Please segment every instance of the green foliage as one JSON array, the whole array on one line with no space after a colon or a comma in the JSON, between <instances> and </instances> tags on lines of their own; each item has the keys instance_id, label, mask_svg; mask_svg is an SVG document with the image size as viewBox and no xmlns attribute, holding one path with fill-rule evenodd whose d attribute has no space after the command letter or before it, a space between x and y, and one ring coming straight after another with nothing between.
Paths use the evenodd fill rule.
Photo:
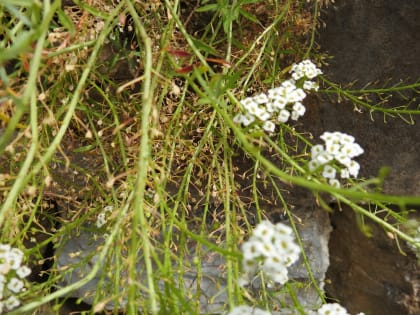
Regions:
<instances>
[{"instance_id":1,"label":"green foliage","mask_svg":"<svg viewBox=\"0 0 420 315\"><path fill-rule=\"evenodd\" d=\"M205 292L197 292L194 296L178 281L189 268L197 267L197 284L202 276L201 264L207 261L206 251L223 256L227 295L226 308L243 303L271 305L278 302L264 285L260 292L248 292L237 285L241 259L240 245L256 223L266 217L269 207L279 206L297 234L296 219L286 198L291 187L302 187L312 192L318 203L328 208L329 197L357 212L361 229L368 235L370 224L377 223L398 239L420 246L412 234L400 228L407 219L405 213L395 211L396 206L404 210L420 203L419 196L395 196L383 194L381 187L389 171L383 167L376 178L351 182L344 188L333 188L319 176L308 171L307 163L310 149L314 143L309 134L283 124L274 137L257 130L250 132L234 123L232 118L240 109L240 100L250 94L254 95L283 81L291 64L305 55L318 59L318 54L307 47L312 45L299 36L293 21L304 16L301 11L307 0L297 1L201 1L199 7L187 14L180 9L179 1L152 1L156 7L137 1L125 0L111 6L110 1L78 2L80 12L74 12L61 8L60 2L5 0L0 4L0 74L1 78L0 147L0 239L24 247L35 264L43 259L41 251L50 242L58 252L65 241L84 229L106 241L94 251L95 260L82 259L78 264L92 267L86 276L67 286L56 286L66 274L77 273L77 266L71 265L59 270L56 261L43 284L33 284L22 297L22 306L9 314L56 314L60 306L58 299L71 295L97 276L108 285L92 294L93 305L89 314L102 310L109 301L135 315L139 309L148 314L159 314L159 309L173 314L181 309L194 315L200 312L199 300ZM418 115L418 109L386 109L370 103L366 94L384 95L385 90L350 91L326 80L324 93L350 99L358 106L396 116ZM111 38L125 22L134 29L136 43L121 44ZM186 28L196 15L204 13L213 17L199 37ZM309 284L290 283L281 290L290 295L296 310L304 312L295 295L295 289ZM115 209L101 228L95 228L95 223L105 205ZM317 285L307 257L302 254L311 282L322 299L324 295ZM60 213L50 213L46 201L51 199L60 201ZM419 90L417 84L392 87L386 91ZM130 75L118 81L108 69L120 69L118 73ZM169 54L171 48L178 50L189 58L180 58ZM240 158L247 162L246 168L239 171L236 164ZM44 237L34 245L28 239L40 234ZM141 275L136 268L138 260L144 264ZM210 64L208 56L216 56L216 66ZM261 192L268 187L272 190L268 196ZM417 229L409 220L409 231ZM77 175L86 176L81 185ZM314 24L310 32L312 39L316 29ZM178 73L183 67L192 70ZM244 25L252 25L250 32ZM56 43L52 35L60 37ZM48 227L44 219L54 225ZM296 235L302 249L302 240Z\"/></svg>"},{"instance_id":2,"label":"green foliage","mask_svg":"<svg viewBox=\"0 0 420 315\"><path fill-rule=\"evenodd\" d=\"M258 23L258 18L251 13L246 11L242 6L258 3L262 1L258 0L240 0L236 1L222 0L217 0L217 3L207 3L212 0L203 1L203 6L200 7L195 11L200 12L213 11L218 16L222 19L223 30L226 34L230 34L230 29L234 23L240 23L240 18L243 17L251 22Z\"/></svg>"}]
</instances>

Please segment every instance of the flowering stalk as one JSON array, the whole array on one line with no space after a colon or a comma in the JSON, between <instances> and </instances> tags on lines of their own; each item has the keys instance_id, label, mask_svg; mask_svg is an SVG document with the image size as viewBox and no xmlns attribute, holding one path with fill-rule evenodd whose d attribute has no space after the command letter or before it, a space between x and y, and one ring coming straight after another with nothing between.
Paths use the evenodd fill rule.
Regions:
<instances>
[{"instance_id":1,"label":"flowering stalk","mask_svg":"<svg viewBox=\"0 0 420 315\"><path fill-rule=\"evenodd\" d=\"M239 285L245 285L249 283L249 277L260 271L272 282L278 283L282 285L288 281L288 267L298 260L300 252L300 247L294 242L293 231L290 227L279 222L275 225L268 221L262 221L255 228L250 239L242 245L243 257L243 268L244 274L239 281Z\"/></svg>"},{"instance_id":2,"label":"flowering stalk","mask_svg":"<svg viewBox=\"0 0 420 315\"><path fill-rule=\"evenodd\" d=\"M320 171L323 177L327 179L331 186L340 187L340 183L336 178L337 174L337 170L339 170L341 179L349 178L350 176L357 177L360 169L360 165L353 158L360 155L364 152L363 148L355 142L355 137L339 132L324 132L320 137L325 143L325 145L316 145L311 148L311 160L309 163L309 169L311 172Z\"/></svg>"},{"instance_id":3,"label":"flowering stalk","mask_svg":"<svg viewBox=\"0 0 420 315\"><path fill-rule=\"evenodd\" d=\"M278 87L269 89L267 94L262 93L255 96L246 98L240 102L244 111L236 115L233 119L235 123L243 125L245 127L251 126L255 128L260 128L262 124L262 129L267 132L274 132L276 124L285 123L290 119L297 120L305 114L306 109L302 102L306 95L305 91L318 90L318 84L310 80L322 73L310 60L305 60L300 63L292 65L290 70L292 78L285 81Z\"/></svg>"}]
</instances>

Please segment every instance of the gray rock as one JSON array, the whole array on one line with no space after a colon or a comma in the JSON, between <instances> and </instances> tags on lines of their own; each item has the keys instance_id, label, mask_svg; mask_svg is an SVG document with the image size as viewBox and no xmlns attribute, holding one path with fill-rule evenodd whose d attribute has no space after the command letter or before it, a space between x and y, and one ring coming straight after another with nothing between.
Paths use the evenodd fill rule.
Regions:
<instances>
[{"instance_id":1,"label":"gray rock","mask_svg":"<svg viewBox=\"0 0 420 315\"><path fill-rule=\"evenodd\" d=\"M183 262L183 273L179 275L180 279L174 279L176 286L183 286L184 292L188 292L188 297L193 305L199 303L199 307L202 314L214 314L223 313L228 309L227 304L228 299L225 267L226 259L219 254L209 250L201 244L201 256L200 275L194 260L196 253L196 244L191 244ZM98 250L103 244L104 238L98 236L93 228L81 228L80 231L75 231L65 240L60 244L57 254L57 268L66 270L66 266L72 267L72 272L63 272L63 277L58 286L66 286L82 279L91 271L98 258ZM329 261L328 252L328 241L330 229L327 213L320 208L311 212L307 212L298 228L301 237L304 245L306 254L316 281L322 287ZM90 304L94 303L94 297L97 290L103 290L113 282L106 270L113 267L105 265L113 263L112 257L107 263L103 262L104 274L98 273L93 280L78 290L71 292L71 297L82 298L85 302ZM309 308L317 307L320 302L317 292L311 284L303 287L296 287L296 294L302 306ZM307 271L301 258L297 263L290 268L290 278L307 284L311 282ZM145 268L140 259L137 267L139 278L146 283L145 274ZM282 300L288 305L293 305L286 293L275 297ZM158 281L158 289L165 293L165 282L163 279ZM114 304L111 300L105 307L109 309L114 308ZM180 266L173 262L173 270L179 270ZM122 270L120 278L126 277L126 272ZM282 314L292 314L291 311L284 310ZM252 290L258 290L257 284ZM124 300L119 307L124 305Z\"/></svg>"}]
</instances>

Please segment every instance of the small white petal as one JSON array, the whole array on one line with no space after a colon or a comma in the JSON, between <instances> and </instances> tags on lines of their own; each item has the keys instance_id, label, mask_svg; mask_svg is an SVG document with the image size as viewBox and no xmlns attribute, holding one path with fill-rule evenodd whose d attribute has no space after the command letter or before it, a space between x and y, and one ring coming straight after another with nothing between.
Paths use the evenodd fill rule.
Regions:
<instances>
[{"instance_id":1,"label":"small white petal","mask_svg":"<svg viewBox=\"0 0 420 315\"><path fill-rule=\"evenodd\" d=\"M333 179L336 177L336 169L329 165L325 165L324 169L323 170L322 175L324 178Z\"/></svg>"}]
</instances>

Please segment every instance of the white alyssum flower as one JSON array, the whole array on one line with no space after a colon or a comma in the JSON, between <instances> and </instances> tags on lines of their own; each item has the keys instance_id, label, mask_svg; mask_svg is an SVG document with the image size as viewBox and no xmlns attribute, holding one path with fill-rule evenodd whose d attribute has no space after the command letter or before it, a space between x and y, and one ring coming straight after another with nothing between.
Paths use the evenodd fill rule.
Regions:
<instances>
[{"instance_id":1,"label":"white alyssum flower","mask_svg":"<svg viewBox=\"0 0 420 315\"><path fill-rule=\"evenodd\" d=\"M20 249L12 247L8 244L0 244L0 314L6 310L11 310L20 305L20 302L16 295L26 290L23 279L28 276L31 272L30 268L21 264L24 258L24 254Z\"/></svg>"},{"instance_id":2,"label":"white alyssum flower","mask_svg":"<svg viewBox=\"0 0 420 315\"><path fill-rule=\"evenodd\" d=\"M308 91L312 90L317 91L319 90L319 86L318 83L314 82L315 81L306 80L303 84L303 89Z\"/></svg>"},{"instance_id":3,"label":"white alyssum flower","mask_svg":"<svg viewBox=\"0 0 420 315\"><path fill-rule=\"evenodd\" d=\"M255 228L249 240L244 243L242 247L243 255L243 270L244 274L240 280L240 284L244 285L248 284L250 278L258 271L262 271L266 277L274 283L278 283L282 285L288 281L288 273L287 268L298 260L300 252L300 248L295 242L292 229L286 225L279 223L275 225L266 220L258 224Z\"/></svg>"},{"instance_id":4,"label":"white alyssum flower","mask_svg":"<svg viewBox=\"0 0 420 315\"><path fill-rule=\"evenodd\" d=\"M341 178L344 179L351 177L349 176L357 177L360 169L360 164L352 159L364 153L363 149L359 144L355 143L355 137L339 132L325 132L319 137L326 143L323 145L314 145L311 150L311 160L308 165L308 167L311 172L319 170L324 178L328 179L331 186L340 187L340 183L336 178L337 172L339 173Z\"/></svg>"},{"instance_id":5,"label":"white alyssum flower","mask_svg":"<svg viewBox=\"0 0 420 315\"><path fill-rule=\"evenodd\" d=\"M242 306L237 306L228 313L227 315L271 315L271 313L267 311L257 308L253 308L249 306L245 305L240 305Z\"/></svg>"},{"instance_id":6,"label":"white alyssum flower","mask_svg":"<svg viewBox=\"0 0 420 315\"><path fill-rule=\"evenodd\" d=\"M316 65L311 61L307 59L297 64L293 64L290 71L292 73L292 77L294 80L298 80L305 77L308 79L312 79L321 74L322 74L322 71L316 67Z\"/></svg>"},{"instance_id":7,"label":"white alyssum flower","mask_svg":"<svg viewBox=\"0 0 420 315\"><path fill-rule=\"evenodd\" d=\"M16 270L16 275L17 273L18 277L22 279L26 277L31 273L31 269L26 266L21 266Z\"/></svg>"},{"instance_id":8,"label":"white alyssum flower","mask_svg":"<svg viewBox=\"0 0 420 315\"><path fill-rule=\"evenodd\" d=\"M96 221L96 225L99 229L100 228L105 225L108 221L109 218L113 211L113 206L105 206L101 212L99 214Z\"/></svg>"},{"instance_id":9,"label":"white alyssum flower","mask_svg":"<svg viewBox=\"0 0 420 315\"><path fill-rule=\"evenodd\" d=\"M322 73L310 60L305 60L300 63L293 65L291 70L292 78L284 81L277 87L271 88L265 93L261 93L257 95L246 98L240 101L243 112L234 116L233 121L237 124L247 127L252 125L256 128L261 128L267 132L275 132L275 124L282 123L286 123L290 118L295 121L305 114L306 109L302 102L306 96L306 91L318 90L318 84L310 80Z\"/></svg>"},{"instance_id":10,"label":"white alyssum flower","mask_svg":"<svg viewBox=\"0 0 420 315\"><path fill-rule=\"evenodd\" d=\"M8 299L4 301L4 306L8 309L6 310L11 310L15 308L20 305L20 302L18 298L13 295L8 298Z\"/></svg>"},{"instance_id":11,"label":"white alyssum flower","mask_svg":"<svg viewBox=\"0 0 420 315\"><path fill-rule=\"evenodd\" d=\"M324 304L320 309L319 307L317 314L320 315L349 315L349 314L346 309L339 304L337 303L327 303L329 304Z\"/></svg>"},{"instance_id":12,"label":"white alyssum flower","mask_svg":"<svg viewBox=\"0 0 420 315\"><path fill-rule=\"evenodd\" d=\"M316 313L318 315L350 315L344 307L337 303L328 303L321 306ZM366 315L362 312L360 313L356 314L358 315Z\"/></svg>"},{"instance_id":13,"label":"white alyssum flower","mask_svg":"<svg viewBox=\"0 0 420 315\"><path fill-rule=\"evenodd\" d=\"M263 125L263 129L268 132L274 132L275 128L275 124L271 121L265 121Z\"/></svg>"},{"instance_id":14,"label":"white alyssum flower","mask_svg":"<svg viewBox=\"0 0 420 315\"><path fill-rule=\"evenodd\" d=\"M24 282L14 277L12 277L9 281L7 287L11 292L17 293L21 292L24 287Z\"/></svg>"}]
</instances>

